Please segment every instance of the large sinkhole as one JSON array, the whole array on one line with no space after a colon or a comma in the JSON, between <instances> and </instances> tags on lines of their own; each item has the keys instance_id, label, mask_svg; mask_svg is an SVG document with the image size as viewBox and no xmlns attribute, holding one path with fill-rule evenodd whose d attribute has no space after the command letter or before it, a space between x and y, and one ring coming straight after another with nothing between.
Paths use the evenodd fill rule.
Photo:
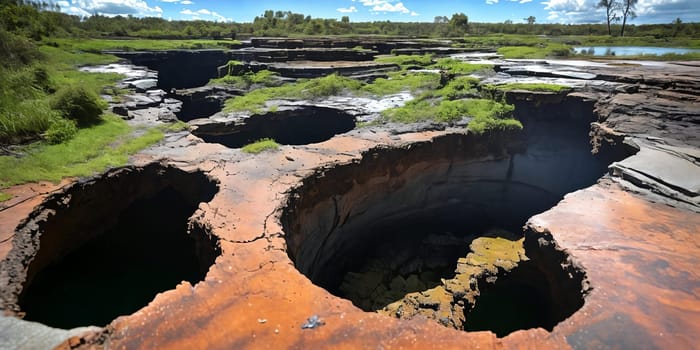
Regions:
<instances>
[{"instance_id":1,"label":"large sinkhole","mask_svg":"<svg viewBox=\"0 0 700 350\"><path fill-rule=\"evenodd\" d=\"M66 328L90 325L104 326L118 316L130 314L147 305L156 294L173 288L184 280L194 285L202 280L220 252L217 240L204 226L190 220L200 203L210 201L218 190L218 184L200 172L189 173L176 168L153 164L145 167L130 167L113 170L98 178L75 184L63 192L50 197L20 225L12 250L2 265L3 288L2 295L3 308L21 315L27 320L40 322L53 327Z\"/></svg>"},{"instance_id":2,"label":"large sinkhole","mask_svg":"<svg viewBox=\"0 0 700 350\"><path fill-rule=\"evenodd\" d=\"M559 250L553 238L544 239L541 234L524 234L521 228L529 217L553 207L566 193L592 185L607 171L607 165L628 155L620 148L607 148L596 154L591 154L588 135L592 114L571 113L566 115L520 117L525 127L521 133L453 134L396 148L376 148L365 153L360 161L319 169L291 192L281 217L288 246L288 253L298 269L317 285L367 311L376 311L402 318L423 315L447 326L465 330L491 330L501 337L515 330L536 327L551 329L582 306L587 284L584 271Z\"/></svg>"},{"instance_id":3,"label":"large sinkhole","mask_svg":"<svg viewBox=\"0 0 700 350\"><path fill-rule=\"evenodd\" d=\"M264 138L270 138L281 144L290 145L305 145L325 141L336 135L350 131L355 127L355 117L338 109L312 106L294 107L283 110L253 115L238 123L231 125L200 125L193 133L207 142L221 144L231 148L238 148Z\"/></svg>"}]
</instances>

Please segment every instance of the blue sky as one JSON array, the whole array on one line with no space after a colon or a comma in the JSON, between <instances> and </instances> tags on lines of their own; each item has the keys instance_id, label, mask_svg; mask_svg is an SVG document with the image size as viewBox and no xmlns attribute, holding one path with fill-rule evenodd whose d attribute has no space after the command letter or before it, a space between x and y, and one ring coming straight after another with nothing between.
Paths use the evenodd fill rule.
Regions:
<instances>
[{"instance_id":1,"label":"blue sky","mask_svg":"<svg viewBox=\"0 0 700 350\"><path fill-rule=\"evenodd\" d=\"M359 0L289 1L267 0L244 1L238 0L227 1L221 0L64 0L57 2L64 12L85 16L95 13L107 15L126 15L159 17L175 20L201 19L228 22L251 22L255 16L259 16L267 9L279 10L305 14L317 18L340 18L347 15L352 22L373 21L432 22L435 16L450 16L454 13L461 12L466 14L471 22L502 22L509 19L516 23L522 23L524 18L535 15L537 23L598 23L603 21L605 17L601 10L595 8L596 0L401 0ZM652 23L670 23L678 17L685 22L700 22L700 0L639 0L637 6L638 17L631 22L635 24Z\"/></svg>"}]
</instances>

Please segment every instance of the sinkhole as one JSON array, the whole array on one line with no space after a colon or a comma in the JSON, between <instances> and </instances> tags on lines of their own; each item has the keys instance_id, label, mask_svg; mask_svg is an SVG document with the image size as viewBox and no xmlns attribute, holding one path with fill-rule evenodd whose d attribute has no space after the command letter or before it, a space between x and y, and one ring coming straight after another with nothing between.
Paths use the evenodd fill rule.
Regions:
<instances>
[{"instance_id":1,"label":"sinkhole","mask_svg":"<svg viewBox=\"0 0 700 350\"><path fill-rule=\"evenodd\" d=\"M281 216L289 255L295 266L315 284L367 311L375 311L401 318L422 315L444 325L463 330L490 330L502 337L515 330L541 327L549 330L582 307L587 289L585 271L560 249L551 235L523 232L523 226L529 218L552 207L568 193L592 185L605 174L610 163L628 157L627 151L618 147L607 147L592 155L588 133L593 113L576 113L520 116L525 128L520 132L488 133L484 135L451 134L395 148L378 147L365 152L359 161L321 168L290 192Z\"/></svg>"},{"instance_id":2,"label":"sinkhole","mask_svg":"<svg viewBox=\"0 0 700 350\"><path fill-rule=\"evenodd\" d=\"M270 138L281 144L288 145L305 145L325 141L336 135L350 131L355 127L355 117L338 109L312 106L294 107L283 110L253 115L234 125L200 125L193 133L208 143L218 143L231 148L238 148L264 138Z\"/></svg>"},{"instance_id":3,"label":"sinkhole","mask_svg":"<svg viewBox=\"0 0 700 350\"><path fill-rule=\"evenodd\" d=\"M131 314L145 306L159 293L173 288L183 281L195 284L202 280L220 252L217 239L202 225L190 220L200 203L210 201L218 190L218 184L200 172L189 173L173 167L151 164L144 167L126 167L110 171L99 177L72 185L63 191L47 198L18 228L12 250L0 267L2 308L18 315L24 315L24 319L60 328L70 328L90 325L105 326L118 316Z\"/></svg>"}]
</instances>

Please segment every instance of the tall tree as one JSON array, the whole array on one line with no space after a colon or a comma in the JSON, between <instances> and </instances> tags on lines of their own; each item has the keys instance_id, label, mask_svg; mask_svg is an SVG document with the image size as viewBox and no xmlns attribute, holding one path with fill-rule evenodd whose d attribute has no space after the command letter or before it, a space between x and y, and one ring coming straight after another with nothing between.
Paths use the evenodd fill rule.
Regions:
<instances>
[{"instance_id":1,"label":"tall tree","mask_svg":"<svg viewBox=\"0 0 700 350\"><path fill-rule=\"evenodd\" d=\"M530 25L533 25L535 23L536 19L536 17L534 16L530 16L526 18L523 19Z\"/></svg>"},{"instance_id":2,"label":"tall tree","mask_svg":"<svg viewBox=\"0 0 700 350\"><path fill-rule=\"evenodd\" d=\"M633 19L636 17L635 8L639 0L622 0L622 17L623 23L622 21L621 35L619 36L623 37L626 23L628 18Z\"/></svg>"},{"instance_id":3,"label":"tall tree","mask_svg":"<svg viewBox=\"0 0 700 350\"><path fill-rule=\"evenodd\" d=\"M468 18L464 13L456 13L454 14L453 14L449 22L450 26L458 33L464 34L464 33L468 31L468 25L469 27Z\"/></svg>"},{"instance_id":4,"label":"tall tree","mask_svg":"<svg viewBox=\"0 0 700 350\"><path fill-rule=\"evenodd\" d=\"M620 8L620 3L615 0L600 0L596 7L599 8L603 8L606 10L606 14L607 26L609 35L612 35L611 26L611 22L619 21L620 19L619 15L617 15L617 12Z\"/></svg>"}]
</instances>

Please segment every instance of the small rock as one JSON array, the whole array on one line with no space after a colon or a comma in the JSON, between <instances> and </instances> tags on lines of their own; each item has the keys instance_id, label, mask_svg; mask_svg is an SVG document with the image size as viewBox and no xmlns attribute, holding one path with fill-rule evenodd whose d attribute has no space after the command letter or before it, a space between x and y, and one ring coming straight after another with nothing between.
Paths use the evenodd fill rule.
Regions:
<instances>
[{"instance_id":1,"label":"small rock","mask_svg":"<svg viewBox=\"0 0 700 350\"><path fill-rule=\"evenodd\" d=\"M307 319L307 321L300 327L303 329L312 329L316 328L325 324L326 323L322 321L318 315L314 315Z\"/></svg>"},{"instance_id":2,"label":"small rock","mask_svg":"<svg viewBox=\"0 0 700 350\"><path fill-rule=\"evenodd\" d=\"M128 109L126 106L122 105L115 105L113 106L112 107L112 112L115 114L122 116L128 116Z\"/></svg>"}]
</instances>

